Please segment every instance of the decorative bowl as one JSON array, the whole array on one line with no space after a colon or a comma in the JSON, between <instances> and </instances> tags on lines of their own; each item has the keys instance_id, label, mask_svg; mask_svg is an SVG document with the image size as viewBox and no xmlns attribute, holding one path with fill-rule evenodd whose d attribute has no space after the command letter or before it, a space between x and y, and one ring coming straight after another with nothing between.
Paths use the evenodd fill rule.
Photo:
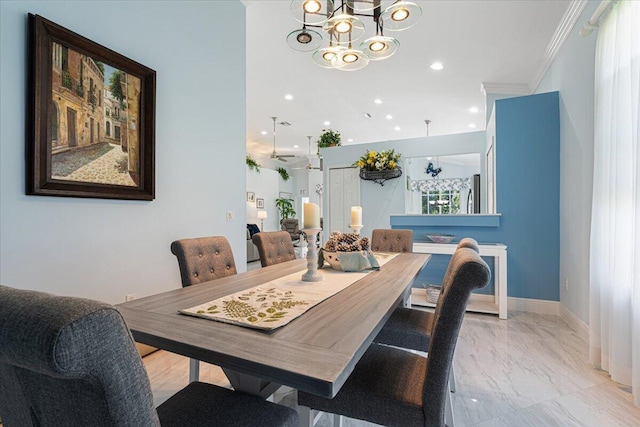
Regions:
<instances>
[{"instance_id":1,"label":"decorative bowl","mask_svg":"<svg viewBox=\"0 0 640 427\"><path fill-rule=\"evenodd\" d=\"M437 243L449 243L456 237L455 235L447 234L427 234L427 236L432 242Z\"/></svg>"},{"instance_id":2,"label":"decorative bowl","mask_svg":"<svg viewBox=\"0 0 640 427\"><path fill-rule=\"evenodd\" d=\"M441 288L442 287L438 286L431 285L426 288L426 296L427 302L434 304L436 304L440 294Z\"/></svg>"},{"instance_id":3,"label":"decorative bowl","mask_svg":"<svg viewBox=\"0 0 640 427\"><path fill-rule=\"evenodd\" d=\"M332 252L324 250L323 251L323 256L325 261L329 263L332 268L336 270L342 270L340 262L338 257L340 252Z\"/></svg>"}]
</instances>

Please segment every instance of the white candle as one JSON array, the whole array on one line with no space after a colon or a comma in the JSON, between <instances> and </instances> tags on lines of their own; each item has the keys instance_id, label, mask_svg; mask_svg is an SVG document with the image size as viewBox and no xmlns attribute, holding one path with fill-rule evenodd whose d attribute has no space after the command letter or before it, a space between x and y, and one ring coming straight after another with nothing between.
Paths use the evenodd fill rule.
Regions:
<instances>
[{"instance_id":1,"label":"white candle","mask_svg":"<svg viewBox=\"0 0 640 427\"><path fill-rule=\"evenodd\" d=\"M351 223L350 225L354 226L358 226L362 225L362 208L359 206L354 206L352 207L351 208Z\"/></svg>"},{"instance_id":2,"label":"white candle","mask_svg":"<svg viewBox=\"0 0 640 427\"><path fill-rule=\"evenodd\" d=\"M320 228L320 221L319 206L314 203L303 203L303 215L304 213L303 229Z\"/></svg>"}]
</instances>

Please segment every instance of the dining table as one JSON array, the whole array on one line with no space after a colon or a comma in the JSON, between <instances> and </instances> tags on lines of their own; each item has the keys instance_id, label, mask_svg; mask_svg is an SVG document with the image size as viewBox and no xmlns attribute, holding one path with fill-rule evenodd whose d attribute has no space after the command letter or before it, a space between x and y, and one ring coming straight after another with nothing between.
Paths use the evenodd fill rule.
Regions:
<instances>
[{"instance_id":1,"label":"dining table","mask_svg":"<svg viewBox=\"0 0 640 427\"><path fill-rule=\"evenodd\" d=\"M264 284L298 272L302 275L307 270L307 259L298 259L130 301L116 306L132 333L135 341L194 359L220 366L235 389L268 398L279 386L284 385L328 398L334 397L394 310L402 301L413 281L427 264L431 255L422 253L402 253L390 260L377 271L372 271L339 292L314 306L286 325L273 330L262 330L181 314L179 311ZM343 272L346 281L351 273ZM321 280L313 285L323 287Z\"/></svg>"}]
</instances>

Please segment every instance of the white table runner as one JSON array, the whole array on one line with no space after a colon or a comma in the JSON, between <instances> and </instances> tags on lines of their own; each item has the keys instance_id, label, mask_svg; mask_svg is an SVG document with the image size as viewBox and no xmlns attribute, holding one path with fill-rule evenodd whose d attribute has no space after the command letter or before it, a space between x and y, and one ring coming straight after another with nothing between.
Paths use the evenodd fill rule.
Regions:
<instances>
[{"instance_id":1,"label":"white table runner","mask_svg":"<svg viewBox=\"0 0 640 427\"><path fill-rule=\"evenodd\" d=\"M237 293L232 294L191 308L179 310L180 313L257 329L270 330L278 328L285 325L319 303L343 290L373 271L369 270L358 272L344 272L328 268L326 263L320 273L325 277L319 282L304 282L300 279L306 268L297 272ZM397 253L375 253L376 258L381 268L389 261L397 256Z\"/></svg>"}]
</instances>

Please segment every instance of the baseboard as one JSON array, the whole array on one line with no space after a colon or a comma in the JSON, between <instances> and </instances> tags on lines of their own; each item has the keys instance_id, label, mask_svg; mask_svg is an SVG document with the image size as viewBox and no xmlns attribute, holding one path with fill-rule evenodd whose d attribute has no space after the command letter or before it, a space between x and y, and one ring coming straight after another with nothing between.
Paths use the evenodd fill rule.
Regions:
<instances>
[{"instance_id":1,"label":"baseboard","mask_svg":"<svg viewBox=\"0 0 640 427\"><path fill-rule=\"evenodd\" d=\"M530 312L540 314L559 315L559 309L560 303L556 301L543 300L513 297L508 297L507 306L509 311L519 311Z\"/></svg>"},{"instance_id":2,"label":"baseboard","mask_svg":"<svg viewBox=\"0 0 640 427\"><path fill-rule=\"evenodd\" d=\"M563 304L559 304L559 313L561 318L575 331L578 336L586 342L589 342L589 326L583 321L579 318L565 306Z\"/></svg>"}]
</instances>

